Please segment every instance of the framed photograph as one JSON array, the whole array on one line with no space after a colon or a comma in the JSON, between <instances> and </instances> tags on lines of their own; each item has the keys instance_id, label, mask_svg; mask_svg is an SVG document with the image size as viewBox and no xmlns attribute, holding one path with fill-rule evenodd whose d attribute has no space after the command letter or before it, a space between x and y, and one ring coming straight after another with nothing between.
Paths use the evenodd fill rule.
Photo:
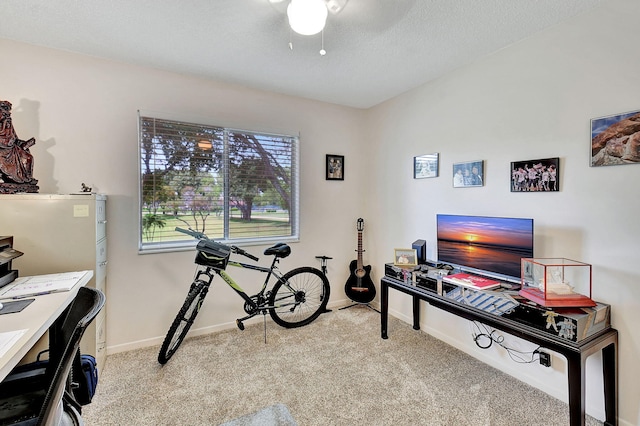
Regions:
<instances>
[{"instance_id":1,"label":"framed photograph","mask_svg":"<svg viewBox=\"0 0 640 426\"><path fill-rule=\"evenodd\" d=\"M326 154L326 180L344 180L344 156L338 155Z\"/></svg>"},{"instance_id":2,"label":"framed photograph","mask_svg":"<svg viewBox=\"0 0 640 426\"><path fill-rule=\"evenodd\" d=\"M511 162L511 192L554 192L559 191L560 182L559 163L559 158L556 158Z\"/></svg>"},{"instance_id":3,"label":"framed photograph","mask_svg":"<svg viewBox=\"0 0 640 426\"><path fill-rule=\"evenodd\" d=\"M414 157L414 179L428 178L437 177L438 173L439 153L433 153Z\"/></svg>"},{"instance_id":4,"label":"framed photograph","mask_svg":"<svg viewBox=\"0 0 640 426\"><path fill-rule=\"evenodd\" d=\"M405 268L411 268L417 266L417 254L415 249L396 248L394 251L394 266Z\"/></svg>"},{"instance_id":5,"label":"framed photograph","mask_svg":"<svg viewBox=\"0 0 640 426\"><path fill-rule=\"evenodd\" d=\"M475 161L458 163L453 163L453 187L474 187L483 186L484 182L484 160Z\"/></svg>"},{"instance_id":6,"label":"framed photograph","mask_svg":"<svg viewBox=\"0 0 640 426\"><path fill-rule=\"evenodd\" d=\"M591 121L591 167L640 163L640 131L637 126L640 121L640 110L593 119Z\"/></svg>"}]
</instances>

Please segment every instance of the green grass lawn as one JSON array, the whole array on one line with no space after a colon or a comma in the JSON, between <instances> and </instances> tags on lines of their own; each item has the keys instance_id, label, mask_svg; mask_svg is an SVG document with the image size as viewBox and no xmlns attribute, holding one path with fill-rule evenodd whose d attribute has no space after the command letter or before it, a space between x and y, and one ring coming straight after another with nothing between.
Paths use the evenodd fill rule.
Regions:
<instances>
[{"instance_id":1,"label":"green grass lawn","mask_svg":"<svg viewBox=\"0 0 640 426\"><path fill-rule=\"evenodd\" d=\"M229 238L247 238L277 236L289 235L291 231L291 225L288 221L288 212L254 212L250 222L239 218L240 213L236 211L229 221ZM179 241L189 237L174 230L176 227L187 228L191 227L196 230L202 230L202 221L199 217L197 224L192 215L180 215L178 220L175 216L159 215L161 219L165 221L165 225L162 229L156 226L152 241L144 238L143 243L154 242ZM224 224L223 217L212 214L206 218L204 231L209 238L220 239L224 237Z\"/></svg>"}]
</instances>

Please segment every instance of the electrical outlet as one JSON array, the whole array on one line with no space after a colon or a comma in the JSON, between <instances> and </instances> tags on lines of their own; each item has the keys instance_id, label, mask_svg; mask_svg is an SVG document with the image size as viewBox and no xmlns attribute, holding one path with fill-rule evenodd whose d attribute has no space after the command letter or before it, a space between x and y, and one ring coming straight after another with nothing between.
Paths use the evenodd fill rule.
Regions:
<instances>
[{"instance_id":1,"label":"electrical outlet","mask_svg":"<svg viewBox=\"0 0 640 426\"><path fill-rule=\"evenodd\" d=\"M538 352L539 356L539 360L540 364L546 367L550 367L551 365L551 355L546 352L540 351Z\"/></svg>"}]
</instances>

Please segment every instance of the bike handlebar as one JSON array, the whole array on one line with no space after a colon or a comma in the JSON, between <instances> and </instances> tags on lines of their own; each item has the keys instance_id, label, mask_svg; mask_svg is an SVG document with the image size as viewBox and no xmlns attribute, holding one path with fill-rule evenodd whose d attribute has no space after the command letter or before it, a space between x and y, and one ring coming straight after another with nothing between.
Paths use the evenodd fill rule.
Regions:
<instances>
[{"instance_id":1,"label":"bike handlebar","mask_svg":"<svg viewBox=\"0 0 640 426\"><path fill-rule=\"evenodd\" d=\"M257 262L258 260L259 262L259 258L254 256L251 254L236 246L231 246L232 251L233 251L238 254L242 255L251 259Z\"/></svg>"},{"instance_id":2,"label":"bike handlebar","mask_svg":"<svg viewBox=\"0 0 640 426\"><path fill-rule=\"evenodd\" d=\"M194 238L202 240L211 240L204 233L190 229L186 229L178 227L176 227L175 230L182 233L192 236ZM257 262L259 258L234 245L226 246L233 252L237 254L242 255ZM221 245L222 243L217 242Z\"/></svg>"},{"instance_id":3,"label":"bike handlebar","mask_svg":"<svg viewBox=\"0 0 640 426\"><path fill-rule=\"evenodd\" d=\"M208 239L208 238L204 233L192 230L193 229L186 229L178 227L176 227L175 230L182 233L192 236L193 238L200 239Z\"/></svg>"}]
</instances>

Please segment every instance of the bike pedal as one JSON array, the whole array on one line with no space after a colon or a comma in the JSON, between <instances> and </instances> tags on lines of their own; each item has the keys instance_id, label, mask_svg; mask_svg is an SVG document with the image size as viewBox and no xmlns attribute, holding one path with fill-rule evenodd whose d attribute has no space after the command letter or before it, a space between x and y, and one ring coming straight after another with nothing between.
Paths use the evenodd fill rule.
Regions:
<instances>
[{"instance_id":1,"label":"bike pedal","mask_svg":"<svg viewBox=\"0 0 640 426\"><path fill-rule=\"evenodd\" d=\"M239 320L236 320L237 327L242 331L244 331L245 328L243 322Z\"/></svg>"}]
</instances>

